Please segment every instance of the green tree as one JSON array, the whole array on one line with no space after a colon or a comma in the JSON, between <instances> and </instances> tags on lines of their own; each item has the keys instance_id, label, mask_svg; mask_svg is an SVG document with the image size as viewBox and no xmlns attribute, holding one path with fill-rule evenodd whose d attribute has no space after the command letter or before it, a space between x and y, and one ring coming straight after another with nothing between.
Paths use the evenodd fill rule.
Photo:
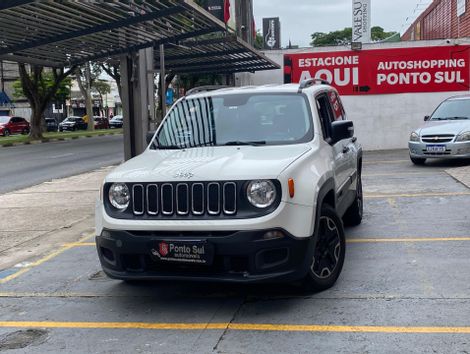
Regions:
<instances>
[{"instance_id":1,"label":"green tree","mask_svg":"<svg viewBox=\"0 0 470 354\"><path fill-rule=\"evenodd\" d=\"M31 125L30 137L33 139L42 139L42 134L44 123L44 112L52 100L63 101L70 95L70 78L68 77L77 67L73 67L66 71L62 68L58 69L54 68L49 71L45 71L43 66L32 65L29 71L24 63L19 63L19 69L20 79L13 84L14 91L13 96L18 98L21 97L26 97L31 107L32 112L30 121Z\"/></svg>"},{"instance_id":2,"label":"green tree","mask_svg":"<svg viewBox=\"0 0 470 354\"><path fill-rule=\"evenodd\" d=\"M103 100L103 96L111 93L111 87L109 83L105 80L101 80L99 79L95 81L94 81L93 85L91 89L92 92L97 92L100 97L100 110L101 112L103 108L102 104L104 101Z\"/></svg>"},{"instance_id":3,"label":"green tree","mask_svg":"<svg viewBox=\"0 0 470 354\"><path fill-rule=\"evenodd\" d=\"M316 32L311 35L312 40L311 45L316 47L325 46L333 46L350 45L352 38L352 27L347 27L341 30L334 31L327 33L320 32ZM371 38L373 42L381 41L390 37L397 33L395 32L385 32L383 28L379 26L375 26L371 28Z\"/></svg>"},{"instance_id":4,"label":"green tree","mask_svg":"<svg viewBox=\"0 0 470 354\"><path fill-rule=\"evenodd\" d=\"M263 37L259 29L258 31L257 29L256 33L255 42L254 40L254 45L253 45L255 48L260 50L263 49L264 43Z\"/></svg>"}]
</instances>

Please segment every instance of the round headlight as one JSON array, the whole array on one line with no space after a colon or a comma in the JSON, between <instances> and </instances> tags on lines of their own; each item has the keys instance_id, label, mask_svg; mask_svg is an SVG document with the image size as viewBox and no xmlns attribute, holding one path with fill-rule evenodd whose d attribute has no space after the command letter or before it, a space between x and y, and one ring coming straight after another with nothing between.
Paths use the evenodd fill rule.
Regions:
<instances>
[{"instance_id":1,"label":"round headlight","mask_svg":"<svg viewBox=\"0 0 470 354\"><path fill-rule=\"evenodd\" d=\"M419 135L417 134L418 133L412 132L410 136L409 140L413 142L418 142L419 140Z\"/></svg>"},{"instance_id":2,"label":"round headlight","mask_svg":"<svg viewBox=\"0 0 470 354\"><path fill-rule=\"evenodd\" d=\"M112 205L118 210L123 211L129 206L130 198L130 194L129 189L126 184L122 183L115 183L110 186L109 192L109 200Z\"/></svg>"},{"instance_id":3,"label":"round headlight","mask_svg":"<svg viewBox=\"0 0 470 354\"><path fill-rule=\"evenodd\" d=\"M254 206L258 208L266 208L270 206L274 203L277 194L275 185L271 181L267 180L258 180L256 181L252 181L248 184L247 189L247 197L249 202Z\"/></svg>"}]
</instances>

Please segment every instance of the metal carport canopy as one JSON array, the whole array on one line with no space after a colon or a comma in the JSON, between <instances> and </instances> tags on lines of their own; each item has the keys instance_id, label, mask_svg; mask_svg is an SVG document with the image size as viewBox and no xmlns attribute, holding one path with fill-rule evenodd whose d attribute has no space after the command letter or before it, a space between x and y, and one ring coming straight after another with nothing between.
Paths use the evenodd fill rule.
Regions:
<instances>
[{"instance_id":1,"label":"metal carport canopy","mask_svg":"<svg viewBox=\"0 0 470 354\"><path fill-rule=\"evenodd\" d=\"M239 72L253 72L263 70L277 69L279 66L263 55L255 51L245 42L234 35L229 34L208 39L193 38L174 44L170 43L165 46L165 67L167 72L172 72L177 74L192 73L219 73L221 74ZM155 65L158 70L160 67L160 62L158 48L155 48Z\"/></svg>"},{"instance_id":2,"label":"metal carport canopy","mask_svg":"<svg viewBox=\"0 0 470 354\"><path fill-rule=\"evenodd\" d=\"M169 69L185 73L189 68L195 72L229 72L267 70L280 67L259 53L250 46L239 39L233 39L223 23L202 9L191 0L104 1L52 1L2 0L0 4L0 59L56 67L68 67L94 60L106 60L121 54L149 47L157 48L161 44L168 44ZM192 58L174 58L178 55L189 55L183 48L191 48ZM199 37L198 41L188 42L186 46L179 44L195 37ZM184 67L185 59L191 64Z\"/></svg>"}]
</instances>

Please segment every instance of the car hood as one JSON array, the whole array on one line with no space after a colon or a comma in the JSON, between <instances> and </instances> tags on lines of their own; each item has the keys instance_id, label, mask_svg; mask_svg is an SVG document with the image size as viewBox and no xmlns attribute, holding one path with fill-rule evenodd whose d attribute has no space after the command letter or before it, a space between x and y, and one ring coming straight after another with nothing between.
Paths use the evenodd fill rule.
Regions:
<instances>
[{"instance_id":1,"label":"car hood","mask_svg":"<svg viewBox=\"0 0 470 354\"><path fill-rule=\"evenodd\" d=\"M294 161L311 149L310 145L306 144L299 145L265 146L241 146L196 148L184 150L147 150L142 154L124 163L107 176L106 181L111 182L153 182L176 181L187 181L228 180L271 179L275 178Z\"/></svg>"},{"instance_id":2,"label":"car hood","mask_svg":"<svg viewBox=\"0 0 470 354\"><path fill-rule=\"evenodd\" d=\"M456 120L452 121L429 121L424 124L417 132L421 135L429 135L448 134L452 134L456 135L464 131L470 131L470 120Z\"/></svg>"}]
</instances>

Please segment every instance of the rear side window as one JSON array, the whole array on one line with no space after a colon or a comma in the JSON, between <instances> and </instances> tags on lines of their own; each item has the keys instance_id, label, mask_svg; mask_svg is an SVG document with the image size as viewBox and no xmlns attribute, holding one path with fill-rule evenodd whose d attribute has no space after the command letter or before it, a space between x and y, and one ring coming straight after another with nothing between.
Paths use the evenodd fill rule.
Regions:
<instances>
[{"instance_id":1,"label":"rear side window","mask_svg":"<svg viewBox=\"0 0 470 354\"><path fill-rule=\"evenodd\" d=\"M328 94L332 109L333 109L334 116L334 120L336 121L340 120L344 120L346 119L346 115L342 104L340 99L338 95L335 91L330 91Z\"/></svg>"},{"instance_id":2,"label":"rear side window","mask_svg":"<svg viewBox=\"0 0 470 354\"><path fill-rule=\"evenodd\" d=\"M335 121L333 110L332 112L332 107L330 103L330 99L326 93L324 94L320 94L316 99L316 103L318 112L320 119L323 135L324 139L331 137L331 122Z\"/></svg>"}]
</instances>

